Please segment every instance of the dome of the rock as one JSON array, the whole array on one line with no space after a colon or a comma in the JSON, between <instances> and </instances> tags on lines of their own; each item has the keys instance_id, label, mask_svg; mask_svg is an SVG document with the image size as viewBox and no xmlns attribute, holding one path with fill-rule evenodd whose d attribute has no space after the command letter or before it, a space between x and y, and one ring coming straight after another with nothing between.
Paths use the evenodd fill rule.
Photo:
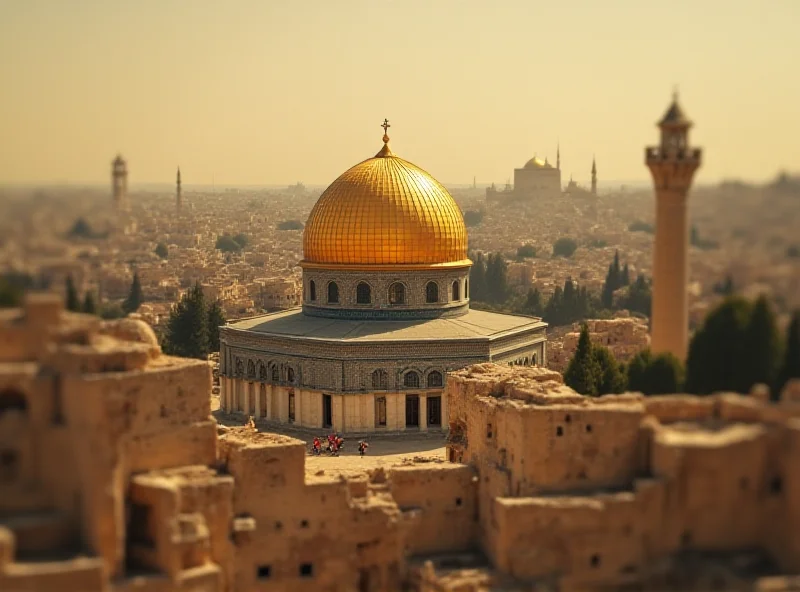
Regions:
<instances>
[{"instance_id":1,"label":"dome of the rock","mask_svg":"<svg viewBox=\"0 0 800 592\"><path fill-rule=\"evenodd\" d=\"M449 192L426 171L394 155L386 143L377 155L354 166L341 175L323 192L309 216L304 235L304 263L334 265L439 265L467 263L467 234L461 211Z\"/></svg>"}]
</instances>

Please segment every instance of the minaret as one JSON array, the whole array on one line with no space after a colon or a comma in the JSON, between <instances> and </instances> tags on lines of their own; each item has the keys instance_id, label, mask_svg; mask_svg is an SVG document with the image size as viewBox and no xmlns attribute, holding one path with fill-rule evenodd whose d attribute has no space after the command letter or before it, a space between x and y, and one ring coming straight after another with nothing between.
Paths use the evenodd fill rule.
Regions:
<instances>
[{"instance_id":1,"label":"minaret","mask_svg":"<svg viewBox=\"0 0 800 592\"><path fill-rule=\"evenodd\" d=\"M177 170L176 189L176 207L179 212L182 207L181 177L180 169L179 166Z\"/></svg>"},{"instance_id":2,"label":"minaret","mask_svg":"<svg viewBox=\"0 0 800 592\"><path fill-rule=\"evenodd\" d=\"M591 172L591 191L593 195L597 195L597 179L596 160L593 154L593 160Z\"/></svg>"},{"instance_id":3,"label":"minaret","mask_svg":"<svg viewBox=\"0 0 800 592\"><path fill-rule=\"evenodd\" d=\"M556 167L559 171L560 169L560 141L557 145L557 160Z\"/></svg>"},{"instance_id":4,"label":"minaret","mask_svg":"<svg viewBox=\"0 0 800 592\"><path fill-rule=\"evenodd\" d=\"M659 123L661 137L659 146L645 148L646 163L653 177L656 197L656 203L651 330L652 337L651 344L654 353L668 352L685 362L688 346L688 238L687 196L695 172L701 164L702 150L689 147L688 132L692 124L686 117L679 105L676 91L672 103Z\"/></svg>"},{"instance_id":5,"label":"minaret","mask_svg":"<svg viewBox=\"0 0 800 592\"><path fill-rule=\"evenodd\" d=\"M112 190L113 202L116 209L121 210L127 209L127 176L128 174L126 161L118 154L112 163Z\"/></svg>"}]
</instances>

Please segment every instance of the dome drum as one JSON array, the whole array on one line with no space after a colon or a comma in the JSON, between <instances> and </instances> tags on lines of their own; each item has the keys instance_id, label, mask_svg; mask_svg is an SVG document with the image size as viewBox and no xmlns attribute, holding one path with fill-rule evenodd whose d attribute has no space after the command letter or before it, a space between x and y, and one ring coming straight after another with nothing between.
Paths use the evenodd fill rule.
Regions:
<instances>
[{"instance_id":1,"label":"dome drum","mask_svg":"<svg viewBox=\"0 0 800 592\"><path fill-rule=\"evenodd\" d=\"M426 319L461 316L469 310L469 267L454 270L440 271L399 270L374 272L351 270L346 272L336 269L304 269L303 311L306 315L320 317L356 319L393 320Z\"/></svg>"}]
</instances>

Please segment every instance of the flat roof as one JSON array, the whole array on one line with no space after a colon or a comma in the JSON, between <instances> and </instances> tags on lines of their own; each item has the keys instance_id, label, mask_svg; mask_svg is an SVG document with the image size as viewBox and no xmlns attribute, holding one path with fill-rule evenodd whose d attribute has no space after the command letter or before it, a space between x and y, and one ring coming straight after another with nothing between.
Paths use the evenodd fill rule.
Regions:
<instances>
[{"instance_id":1,"label":"flat roof","mask_svg":"<svg viewBox=\"0 0 800 592\"><path fill-rule=\"evenodd\" d=\"M410 340L415 341L424 340L493 339L526 330L546 327L546 323L537 318L497 313L470 309L466 314L458 317L417 320L367 320L324 318L304 315L299 307L283 311L251 318L232 323L225 327L235 330L283 336L327 340L333 339L354 342Z\"/></svg>"}]
</instances>

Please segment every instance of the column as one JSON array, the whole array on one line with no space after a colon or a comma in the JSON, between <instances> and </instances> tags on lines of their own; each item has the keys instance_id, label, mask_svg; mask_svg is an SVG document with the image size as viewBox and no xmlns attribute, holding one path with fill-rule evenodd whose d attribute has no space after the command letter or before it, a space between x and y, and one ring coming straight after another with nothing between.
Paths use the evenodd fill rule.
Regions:
<instances>
[{"instance_id":1,"label":"column","mask_svg":"<svg viewBox=\"0 0 800 592\"><path fill-rule=\"evenodd\" d=\"M257 420L261 418L261 383L254 383L253 388L255 389L254 398L254 408L253 414Z\"/></svg>"},{"instance_id":2,"label":"column","mask_svg":"<svg viewBox=\"0 0 800 592\"><path fill-rule=\"evenodd\" d=\"M250 415L249 401L250 399L250 392L252 387L252 383L248 381L244 383L244 394L243 407L243 411L246 416Z\"/></svg>"},{"instance_id":3,"label":"column","mask_svg":"<svg viewBox=\"0 0 800 592\"><path fill-rule=\"evenodd\" d=\"M420 431L427 431L428 428L427 423L427 394L419 394L419 411L420 415L419 420L419 425Z\"/></svg>"}]
</instances>

